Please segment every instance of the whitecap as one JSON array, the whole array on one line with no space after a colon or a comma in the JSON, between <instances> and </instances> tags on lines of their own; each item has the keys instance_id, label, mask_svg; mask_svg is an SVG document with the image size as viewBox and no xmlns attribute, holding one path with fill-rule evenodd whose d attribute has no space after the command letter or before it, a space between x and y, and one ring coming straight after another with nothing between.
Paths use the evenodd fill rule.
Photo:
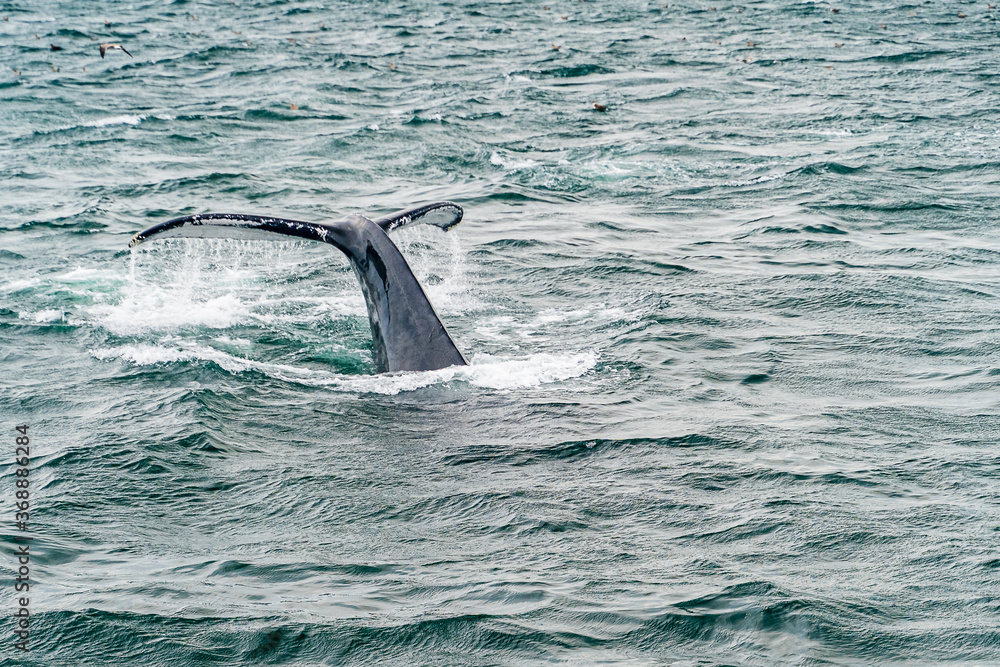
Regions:
<instances>
[{"instance_id":1,"label":"whitecap","mask_svg":"<svg viewBox=\"0 0 1000 667\"><path fill-rule=\"evenodd\" d=\"M512 158L502 156L498 151L493 151L490 157L490 163L509 171L519 171L517 170L532 168L538 165L538 162L530 159L520 160L516 160Z\"/></svg>"},{"instance_id":2,"label":"whitecap","mask_svg":"<svg viewBox=\"0 0 1000 667\"><path fill-rule=\"evenodd\" d=\"M7 292L16 292L32 288L40 284L39 279L22 279L20 280L15 280L0 286L0 290Z\"/></svg>"},{"instance_id":3,"label":"whitecap","mask_svg":"<svg viewBox=\"0 0 1000 667\"><path fill-rule=\"evenodd\" d=\"M48 323L60 321L64 320L64 314L61 310L50 309L48 310L44 310L33 313L22 312L18 314L19 319L30 320L39 323Z\"/></svg>"},{"instance_id":4,"label":"whitecap","mask_svg":"<svg viewBox=\"0 0 1000 667\"><path fill-rule=\"evenodd\" d=\"M140 366L151 365L161 363L168 363L191 359L192 355L188 352L178 349L167 348L151 345L128 345L112 348L100 348L90 351L96 359L105 360L119 358Z\"/></svg>"},{"instance_id":5,"label":"whitecap","mask_svg":"<svg viewBox=\"0 0 1000 667\"><path fill-rule=\"evenodd\" d=\"M114 125L138 125L147 117L144 115L118 115L85 122L82 126L89 127L102 127Z\"/></svg>"}]
</instances>

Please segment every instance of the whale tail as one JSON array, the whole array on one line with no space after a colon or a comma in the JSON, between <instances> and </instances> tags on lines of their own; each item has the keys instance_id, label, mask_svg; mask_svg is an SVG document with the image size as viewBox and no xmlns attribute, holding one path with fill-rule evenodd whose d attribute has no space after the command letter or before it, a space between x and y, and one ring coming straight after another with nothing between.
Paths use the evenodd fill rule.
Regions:
<instances>
[{"instance_id":1,"label":"whale tail","mask_svg":"<svg viewBox=\"0 0 1000 667\"><path fill-rule=\"evenodd\" d=\"M434 225L445 231L449 230L460 222L463 217L463 208L451 202L438 202L430 204L406 209L373 221L387 233L403 226L417 223Z\"/></svg>"},{"instance_id":2,"label":"whale tail","mask_svg":"<svg viewBox=\"0 0 1000 667\"><path fill-rule=\"evenodd\" d=\"M213 238L276 239L279 235L329 243L343 252L357 275L365 298L372 332L374 363L379 372L415 371L433 370L467 363L447 332L402 254L389 238L387 232L408 224L421 223L432 224L446 230L461 222L463 213L461 207L447 201L409 209L375 220L356 214L335 223L314 223L273 217L238 214L204 214L176 218L153 226L134 235L130 247L158 238Z\"/></svg>"}]
</instances>

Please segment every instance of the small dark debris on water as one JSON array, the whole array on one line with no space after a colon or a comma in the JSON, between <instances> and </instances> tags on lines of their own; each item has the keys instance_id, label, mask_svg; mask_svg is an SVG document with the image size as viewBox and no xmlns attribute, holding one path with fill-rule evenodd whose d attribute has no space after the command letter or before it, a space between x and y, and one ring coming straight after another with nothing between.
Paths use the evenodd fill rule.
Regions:
<instances>
[{"instance_id":1,"label":"small dark debris on water","mask_svg":"<svg viewBox=\"0 0 1000 667\"><path fill-rule=\"evenodd\" d=\"M62 47L55 45L50 43L50 50L53 52L59 51L63 50Z\"/></svg>"}]
</instances>

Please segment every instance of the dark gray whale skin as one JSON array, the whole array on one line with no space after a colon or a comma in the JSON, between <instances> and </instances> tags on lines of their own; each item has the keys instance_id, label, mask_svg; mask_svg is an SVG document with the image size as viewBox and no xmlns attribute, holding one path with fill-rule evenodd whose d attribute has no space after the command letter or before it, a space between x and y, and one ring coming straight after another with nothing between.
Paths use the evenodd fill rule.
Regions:
<instances>
[{"instance_id":1,"label":"dark gray whale skin","mask_svg":"<svg viewBox=\"0 0 1000 667\"><path fill-rule=\"evenodd\" d=\"M176 218L153 226L134 235L130 247L158 238L213 238L276 239L280 235L329 243L343 252L357 275L366 301L373 340L373 358L378 372L421 371L434 370L467 363L447 332L401 253L386 233L407 224L426 223L449 229L462 220L462 208L450 202L440 202L408 209L374 221L359 214L334 223L315 223L272 217L241 214L203 214Z\"/></svg>"}]
</instances>

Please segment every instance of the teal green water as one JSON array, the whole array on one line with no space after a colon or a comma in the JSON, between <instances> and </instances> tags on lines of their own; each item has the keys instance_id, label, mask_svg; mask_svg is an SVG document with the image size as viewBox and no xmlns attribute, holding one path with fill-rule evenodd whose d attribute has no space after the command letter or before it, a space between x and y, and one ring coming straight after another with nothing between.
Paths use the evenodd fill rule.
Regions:
<instances>
[{"instance_id":1,"label":"teal green water","mask_svg":"<svg viewBox=\"0 0 1000 667\"><path fill-rule=\"evenodd\" d=\"M38 2L2 4L0 64L0 413L4 427L3 665L193 665L991 665L1000 661L1000 531L997 187L1000 183L1000 68L997 11L983 3L642 2L352 3L338 2ZM462 204L467 218L456 230L403 229L394 236L471 366L426 373L374 376L364 301L346 261L330 248L294 242L162 241L128 252L132 233L173 216L212 211L257 213L320 221L445 199ZM13 425L24 422L32 436L32 653L13 650ZM120 42L133 54L98 55L99 42Z\"/></svg>"}]
</instances>

